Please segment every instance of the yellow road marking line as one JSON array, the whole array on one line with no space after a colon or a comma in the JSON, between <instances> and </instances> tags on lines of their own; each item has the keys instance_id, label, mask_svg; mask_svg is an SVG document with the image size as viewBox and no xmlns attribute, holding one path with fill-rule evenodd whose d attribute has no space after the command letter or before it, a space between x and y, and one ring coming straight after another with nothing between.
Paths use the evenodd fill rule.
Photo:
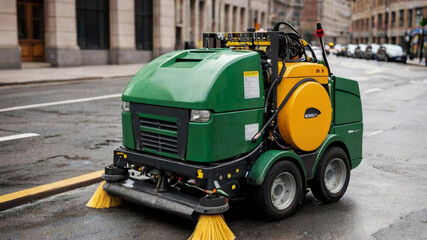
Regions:
<instances>
[{"instance_id":1,"label":"yellow road marking line","mask_svg":"<svg viewBox=\"0 0 427 240\"><path fill-rule=\"evenodd\" d=\"M101 177L104 170L100 170L102 171L98 171L76 177L71 178L48 184L43 185L20 191L0 196L0 210L2 210L32 201L33 200L63 192L80 187L86 186L101 181L102 179Z\"/></svg>"}]
</instances>

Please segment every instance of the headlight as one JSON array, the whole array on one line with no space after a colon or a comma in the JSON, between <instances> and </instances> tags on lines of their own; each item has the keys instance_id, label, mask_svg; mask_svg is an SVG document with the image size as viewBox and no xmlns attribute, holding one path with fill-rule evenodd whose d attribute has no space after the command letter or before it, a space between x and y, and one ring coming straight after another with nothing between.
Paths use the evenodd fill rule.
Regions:
<instances>
[{"instance_id":1,"label":"headlight","mask_svg":"<svg viewBox=\"0 0 427 240\"><path fill-rule=\"evenodd\" d=\"M210 119L210 112L207 110L191 110L190 121L193 122L208 122Z\"/></svg>"},{"instance_id":2,"label":"headlight","mask_svg":"<svg viewBox=\"0 0 427 240\"><path fill-rule=\"evenodd\" d=\"M130 103L128 102L123 102L122 105L122 111L127 112L131 111L130 110Z\"/></svg>"}]
</instances>

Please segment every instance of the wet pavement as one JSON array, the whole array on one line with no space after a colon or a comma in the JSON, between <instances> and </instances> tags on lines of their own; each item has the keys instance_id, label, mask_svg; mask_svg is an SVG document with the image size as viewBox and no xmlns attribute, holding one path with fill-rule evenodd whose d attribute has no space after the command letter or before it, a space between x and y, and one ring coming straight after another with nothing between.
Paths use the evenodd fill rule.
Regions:
<instances>
[{"instance_id":1,"label":"wet pavement","mask_svg":"<svg viewBox=\"0 0 427 240\"><path fill-rule=\"evenodd\" d=\"M425 174L427 167L427 69L417 66L332 57L330 63L333 74L359 81L364 109L364 127L363 160L360 166L353 170L347 192L339 202L323 205L309 193L295 215L282 221L271 222L263 219L249 202L235 202L225 216L228 224L238 239L427 239L427 178ZM0 113L0 136L26 132L37 132L40 137L0 142L0 195L9 192L98 170L111 162L112 151L121 142L120 111L119 97L82 103L62 105ZM84 205L98 186L92 185L8 210L0 212L0 239L187 239L195 226L194 222L129 203L110 209L89 209ZM0 109L12 106L120 93L128 79L71 82L54 85L49 84L20 87L0 88Z\"/></svg>"}]
</instances>

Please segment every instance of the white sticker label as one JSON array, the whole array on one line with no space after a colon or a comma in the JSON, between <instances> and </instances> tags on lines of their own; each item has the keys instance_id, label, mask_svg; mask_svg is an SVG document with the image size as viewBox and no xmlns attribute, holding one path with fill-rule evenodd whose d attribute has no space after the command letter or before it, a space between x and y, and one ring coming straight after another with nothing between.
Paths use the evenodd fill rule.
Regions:
<instances>
[{"instance_id":1,"label":"white sticker label","mask_svg":"<svg viewBox=\"0 0 427 240\"><path fill-rule=\"evenodd\" d=\"M260 97L259 76L259 75L258 71L245 71L243 75L244 75L244 97L245 99L258 98Z\"/></svg>"},{"instance_id":2,"label":"white sticker label","mask_svg":"<svg viewBox=\"0 0 427 240\"><path fill-rule=\"evenodd\" d=\"M255 124L253 124L245 125L245 139L246 141L250 141L258 132L259 124L257 123Z\"/></svg>"}]
</instances>

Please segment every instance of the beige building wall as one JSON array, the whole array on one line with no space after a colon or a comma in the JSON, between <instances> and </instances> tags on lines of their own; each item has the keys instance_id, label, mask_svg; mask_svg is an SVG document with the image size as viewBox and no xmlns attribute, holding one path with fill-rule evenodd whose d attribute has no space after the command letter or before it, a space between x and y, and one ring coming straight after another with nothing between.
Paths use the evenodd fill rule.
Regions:
<instances>
[{"instance_id":1,"label":"beige building wall","mask_svg":"<svg viewBox=\"0 0 427 240\"><path fill-rule=\"evenodd\" d=\"M76 13L75 0L65 0L61 1L55 0L44 0L45 24L45 43L46 61L51 63L54 66L62 67L63 66L75 66L81 64L81 57L78 45L77 44L76 19Z\"/></svg>"},{"instance_id":2,"label":"beige building wall","mask_svg":"<svg viewBox=\"0 0 427 240\"><path fill-rule=\"evenodd\" d=\"M175 4L174 0L153 0L153 56L156 57L163 54L168 52L173 51L174 47L175 33Z\"/></svg>"},{"instance_id":3,"label":"beige building wall","mask_svg":"<svg viewBox=\"0 0 427 240\"><path fill-rule=\"evenodd\" d=\"M145 50L136 50L135 25L135 0L110 0L110 39L109 62L111 64L126 64L138 62L146 62L152 59L152 52ZM155 14L152 18L156 18ZM153 3L158 1L153 0Z\"/></svg>"},{"instance_id":4,"label":"beige building wall","mask_svg":"<svg viewBox=\"0 0 427 240\"><path fill-rule=\"evenodd\" d=\"M152 18L153 24L153 43L152 50L136 50L135 14L135 0L108 0L109 36L107 49L81 49L78 40L76 0L43 0L42 4L44 11L44 59L55 67L107 64L123 64L149 61L153 58L168 52L186 47L198 48L202 46L202 36L203 32L234 31L243 31L255 25L254 20L265 30L271 27L269 12L271 0L153 0ZM0 9L0 68L20 68L22 60L17 31L17 0L2 0L2 5Z\"/></svg>"},{"instance_id":5,"label":"beige building wall","mask_svg":"<svg viewBox=\"0 0 427 240\"><path fill-rule=\"evenodd\" d=\"M350 38L349 34L351 23L351 10L350 1L346 0L320 0L319 3L319 19L321 23L325 33L324 39L325 43L329 42L338 43L348 43Z\"/></svg>"},{"instance_id":6,"label":"beige building wall","mask_svg":"<svg viewBox=\"0 0 427 240\"><path fill-rule=\"evenodd\" d=\"M18 44L17 15L17 8L15 0L2 0L0 10L0 68L21 68L21 50Z\"/></svg>"},{"instance_id":7,"label":"beige building wall","mask_svg":"<svg viewBox=\"0 0 427 240\"><path fill-rule=\"evenodd\" d=\"M135 7L134 0L110 0L110 49L116 49L120 48L125 49L135 49L135 13L134 15Z\"/></svg>"}]
</instances>

